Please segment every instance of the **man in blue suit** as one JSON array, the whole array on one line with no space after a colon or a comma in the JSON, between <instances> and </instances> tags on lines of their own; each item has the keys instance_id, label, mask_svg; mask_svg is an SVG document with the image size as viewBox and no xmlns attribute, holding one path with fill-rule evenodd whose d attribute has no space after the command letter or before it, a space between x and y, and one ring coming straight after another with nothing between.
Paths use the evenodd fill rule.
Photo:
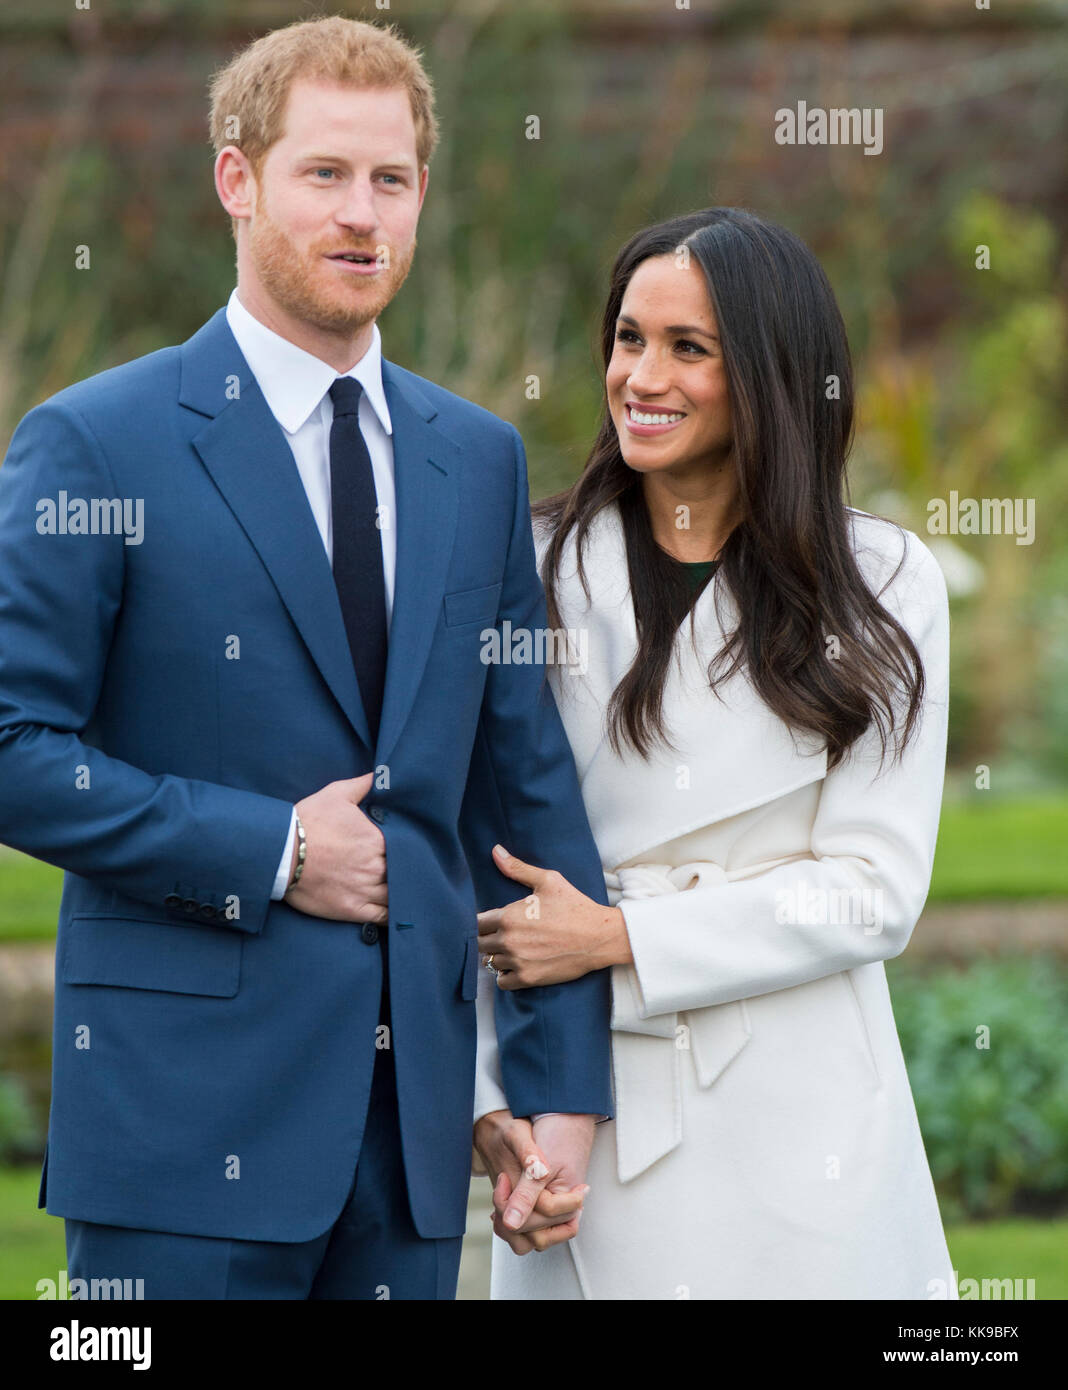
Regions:
<instances>
[{"instance_id":1,"label":"man in blue suit","mask_svg":"<svg viewBox=\"0 0 1068 1390\"><path fill-rule=\"evenodd\" d=\"M489 855L497 839L525 860L555 867L599 904L608 899L560 718L538 665L482 664L482 631L510 620L513 630L545 626L545 601L535 567L522 443L511 425L382 359L376 320L408 274L435 136L431 89L416 54L391 31L335 17L275 31L238 55L212 84L217 190L236 232L238 280L233 298L190 339L63 390L22 419L0 473L0 840L66 870L58 933L52 1105L41 1204L67 1219L70 1277L144 1279L147 1298L454 1298L470 1169L478 950L476 913L520 896ZM581 1183L595 1117L610 1113L607 981L603 971L564 986L498 994L498 1032L511 1114L535 1119L526 1192Z\"/></svg>"}]
</instances>

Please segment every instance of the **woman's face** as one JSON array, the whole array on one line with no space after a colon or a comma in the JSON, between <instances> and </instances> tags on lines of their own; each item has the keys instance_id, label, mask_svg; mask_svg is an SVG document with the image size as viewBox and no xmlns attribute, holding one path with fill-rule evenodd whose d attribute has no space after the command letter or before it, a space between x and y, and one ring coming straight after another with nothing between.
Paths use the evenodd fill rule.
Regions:
<instances>
[{"instance_id":1,"label":"woman's face","mask_svg":"<svg viewBox=\"0 0 1068 1390\"><path fill-rule=\"evenodd\" d=\"M680 269L673 255L648 258L633 273L624 294L617 323L615 345L606 376L607 400L626 465L640 472L672 471L683 476L723 467L731 447L731 426L726 375L714 317L702 271L694 262Z\"/></svg>"}]
</instances>

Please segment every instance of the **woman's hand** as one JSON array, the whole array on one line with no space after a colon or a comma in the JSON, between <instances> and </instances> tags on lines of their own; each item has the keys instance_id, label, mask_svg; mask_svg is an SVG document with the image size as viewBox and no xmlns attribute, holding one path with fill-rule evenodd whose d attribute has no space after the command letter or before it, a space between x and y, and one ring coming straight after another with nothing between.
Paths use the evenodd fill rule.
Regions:
<instances>
[{"instance_id":1,"label":"woman's hand","mask_svg":"<svg viewBox=\"0 0 1068 1390\"><path fill-rule=\"evenodd\" d=\"M611 965L633 962L622 911L596 902L572 886L559 872L528 865L497 845L493 849L494 862L504 875L533 889L530 896L507 906L478 913L480 951L492 960L500 989L516 989L563 983Z\"/></svg>"},{"instance_id":2,"label":"woman's hand","mask_svg":"<svg viewBox=\"0 0 1068 1390\"><path fill-rule=\"evenodd\" d=\"M555 1165L535 1142L531 1122L513 1117L508 1110L489 1112L474 1124L474 1144L493 1185L493 1226L495 1233L507 1242L515 1253L522 1255L534 1250L544 1250L575 1236L588 1185L580 1184L572 1189L566 1178L567 1164ZM506 1214L515 1210L518 1227L503 1222ZM551 1119L572 1119L551 1115Z\"/></svg>"}]
</instances>

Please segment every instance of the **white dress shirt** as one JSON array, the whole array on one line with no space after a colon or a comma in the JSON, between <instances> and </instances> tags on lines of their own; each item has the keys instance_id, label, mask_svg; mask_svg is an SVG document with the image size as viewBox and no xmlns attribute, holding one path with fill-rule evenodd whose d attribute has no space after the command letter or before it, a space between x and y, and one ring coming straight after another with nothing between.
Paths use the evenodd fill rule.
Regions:
<instances>
[{"instance_id":1,"label":"white dress shirt","mask_svg":"<svg viewBox=\"0 0 1068 1390\"><path fill-rule=\"evenodd\" d=\"M244 307L235 288L226 307L227 321L270 410L287 438L330 564L333 554L329 441L334 409L329 390L338 374L333 367L265 326ZM363 385L358 419L371 461L379 508L388 635L394 594L396 555L395 492L392 426L382 380L381 332L374 324L371 344L361 359L347 374ZM271 895L274 900L282 899L287 888L296 824L295 809Z\"/></svg>"}]
</instances>

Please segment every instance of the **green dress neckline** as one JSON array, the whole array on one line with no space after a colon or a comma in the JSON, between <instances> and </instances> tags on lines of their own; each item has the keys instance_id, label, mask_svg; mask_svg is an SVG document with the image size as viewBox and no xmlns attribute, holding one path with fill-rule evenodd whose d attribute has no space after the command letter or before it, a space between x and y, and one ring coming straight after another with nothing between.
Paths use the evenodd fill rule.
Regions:
<instances>
[{"instance_id":1,"label":"green dress neckline","mask_svg":"<svg viewBox=\"0 0 1068 1390\"><path fill-rule=\"evenodd\" d=\"M678 561L684 568L690 585L691 592L695 591L702 586L707 579L715 570L718 564L718 560L710 560L706 561L688 562Z\"/></svg>"}]
</instances>

